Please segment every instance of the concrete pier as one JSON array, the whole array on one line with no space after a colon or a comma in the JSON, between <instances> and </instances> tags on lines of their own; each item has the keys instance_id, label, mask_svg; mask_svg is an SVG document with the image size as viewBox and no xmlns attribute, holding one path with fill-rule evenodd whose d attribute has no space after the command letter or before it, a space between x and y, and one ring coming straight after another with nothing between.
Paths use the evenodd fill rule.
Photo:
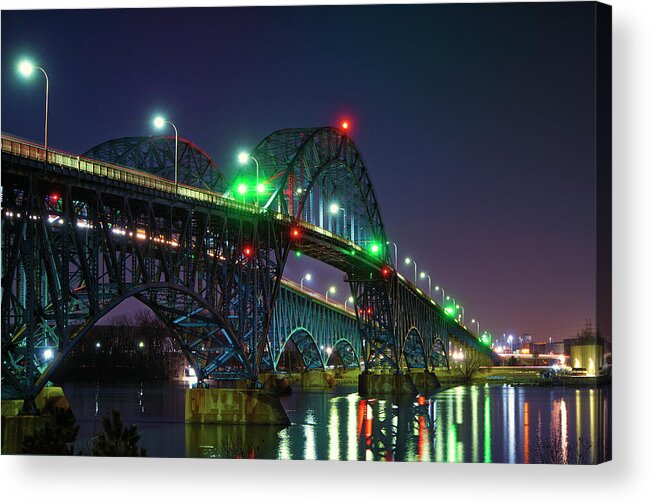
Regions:
<instances>
[{"instance_id":1,"label":"concrete pier","mask_svg":"<svg viewBox=\"0 0 651 504\"><path fill-rule=\"evenodd\" d=\"M70 405L61 387L44 387L35 399L37 414L31 415L23 415L24 400L3 400L1 409L2 421L1 437L2 441L2 454L16 454L21 453L24 438L33 435L36 431L44 428L46 424L54 422L54 409L70 410Z\"/></svg>"},{"instance_id":2,"label":"concrete pier","mask_svg":"<svg viewBox=\"0 0 651 504\"><path fill-rule=\"evenodd\" d=\"M268 390L254 389L195 388L186 390L185 423L268 425L290 425L289 419L277 396Z\"/></svg>"},{"instance_id":3,"label":"concrete pier","mask_svg":"<svg viewBox=\"0 0 651 504\"><path fill-rule=\"evenodd\" d=\"M334 374L328 371L320 370L314 370L301 373L301 384L304 389L321 389L334 387L335 383L335 379Z\"/></svg>"},{"instance_id":4,"label":"concrete pier","mask_svg":"<svg viewBox=\"0 0 651 504\"><path fill-rule=\"evenodd\" d=\"M421 371L412 371L410 375L418 391L422 394L427 395L433 392L442 386L438 379L436 375L432 372L425 370Z\"/></svg>"},{"instance_id":5,"label":"concrete pier","mask_svg":"<svg viewBox=\"0 0 651 504\"><path fill-rule=\"evenodd\" d=\"M415 396L419 393L411 377L407 374L388 373L384 374L377 373L362 373L359 375L358 386L359 394L363 396L388 395L401 396L399 395Z\"/></svg>"}]
</instances>

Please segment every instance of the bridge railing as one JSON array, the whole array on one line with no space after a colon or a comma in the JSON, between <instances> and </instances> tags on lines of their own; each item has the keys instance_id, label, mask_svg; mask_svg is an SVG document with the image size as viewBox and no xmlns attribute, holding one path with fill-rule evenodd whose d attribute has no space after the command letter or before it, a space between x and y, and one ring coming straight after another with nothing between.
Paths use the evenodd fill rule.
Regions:
<instances>
[{"instance_id":1,"label":"bridge railing","mask_svg":"<svg viewBox=\"0 0 651 504\"><path fill-rule=\"evenodd\" d=\"M79 172L112 180L136 185L146 188L177 195L181 197L193 199L205 203L254 213L263 211L259 207L227 198L217 193L182 184L177 184L164 178L129 168L71 154L58 150L48 149L46 154L45 147L4 134L2 134L2 152L38 161L45 162L47 153L47 163L68 168Z\"/></svg>"},{"instance_id":2,"label":"bridge railing","mask_svg":"<svg viewBox=\"0 0 651 504\"><path fill-rule=\"evenodd\" d=\"M285 277L281 281L283 285L299 294L312 297L329 306L342 312L351 317L355 317L355 310L354 306L349 307L344 303L332 298L325 299L325 296L319 292L304 286L301 288L300 284Z\"/></svg>"}]
</instances>

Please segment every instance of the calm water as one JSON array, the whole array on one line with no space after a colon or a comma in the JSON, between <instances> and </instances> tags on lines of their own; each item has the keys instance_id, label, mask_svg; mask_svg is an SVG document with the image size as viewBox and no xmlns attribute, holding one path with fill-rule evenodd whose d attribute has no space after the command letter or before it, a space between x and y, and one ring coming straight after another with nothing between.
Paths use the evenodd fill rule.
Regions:
<instances>
[{"instance_id":1,"label":"calm water","mask_svg":"<svg viewBox=\"0 0 651 504\"><path fill-rule=\"evenodd\" d=\"M282 459L364 460L525 463L537 463L541 453L553 453L554 460L576 461L575 454L579 452L583 463L597 462L609 456L611 392L609 387L602 390L497 386L461 386L439 392L418 402L360 398L353 388L337 388L330 392L303 391L296 387L292 395L281 399L293 425L286 428L204 425L188 425L184 423L185 387L184 383L146 382L141 384L71 383L63 386L81 428L79 438L81 444L101 430L101 418L113 409L120 411L126 422L138 424L142 445L151 457L246 457Z\"/></svg>"}]
</instances>

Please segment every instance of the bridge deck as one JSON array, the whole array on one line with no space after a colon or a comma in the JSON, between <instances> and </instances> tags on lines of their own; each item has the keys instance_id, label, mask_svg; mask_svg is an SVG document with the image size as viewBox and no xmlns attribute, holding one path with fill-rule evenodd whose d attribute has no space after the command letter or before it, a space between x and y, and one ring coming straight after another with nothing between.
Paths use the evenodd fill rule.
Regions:
<instances>
[{"instance_id":1,"label":"bridge deck","mask_svg":"<svg viewBox=\"0 0 651 504\"><path fill-rule=\"evenodd\" d=\"M290 216L233 199L220 194L184 184L177 184L164 178L145 172L68 153L58 149L48 149L47 153L41 145L2 133L2 154L33 161L32 169L44 169L50 166L63 168L71 174L81 174L94 178L100 177L104 180L157 192L168 198L174 198L191 202L196 205L220 208L234 212L252 215L263 215L278 222L283 227L299 226L301 230L300 251L306 255L313 257L342 271L377 272L382 265L377 258L368 253L364 248L338 235L307 222L295 220ZM420 289L398 273L400 283L440 315L446 316L443 308ZM353 316L355 312L345 308L339 303L329 299L328 304ZM476 336L467 329L465 325L459 323L459 330L465 333L466 337L477 341ZM304 288L303 294L307 293L318 301L325 303L325 299L319 294ZM282 282L288 288L301 291L300 286L286 279Z\"/></svg>"}]
</instances>

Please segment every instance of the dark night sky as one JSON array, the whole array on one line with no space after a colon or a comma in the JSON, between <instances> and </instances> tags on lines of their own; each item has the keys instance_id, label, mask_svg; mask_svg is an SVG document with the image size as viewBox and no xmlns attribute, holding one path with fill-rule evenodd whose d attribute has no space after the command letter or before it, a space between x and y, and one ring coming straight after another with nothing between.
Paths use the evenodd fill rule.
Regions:
<instances>
[{"instance_id":1,"label":"dark night sky","mask_svg":"<svg viewBox=\"0 0 651 504\"><path fill-rule=\"evenodd\" d=\"M352 120L352 134L370 170L390 239L398 242L401 259L409 255L466 308L466 320L476 316L493 333L532 333L535 340L572 336L587 318L595 319L595 220L594 3L572 3L341 7L243 8L2 12L2 131L42 141L43 83L39 77L25 82L14 69L19 58L28 55L47 69L51 80L50 146L78 153L111 138L152 133L149 122L155 112L163 112L178 125L181 134L207 150L227 174L235 169L235 155L240 148L250 148L274 129L334 125L345 115ZM335 282L344 291L340 273L320 267L314 286L320 290ZM290 278L317 267L304 257L289 266ZM411 271L400 263L403 275Z\"/></svg>"}]
</instances>

